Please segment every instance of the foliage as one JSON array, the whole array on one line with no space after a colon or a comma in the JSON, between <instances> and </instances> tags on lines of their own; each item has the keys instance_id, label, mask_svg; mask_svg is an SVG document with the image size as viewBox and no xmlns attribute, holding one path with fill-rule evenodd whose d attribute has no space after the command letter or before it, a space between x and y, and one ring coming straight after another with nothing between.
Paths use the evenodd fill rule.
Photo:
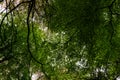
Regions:
<instances>
[{"instance_id":1,"label":"foliage","mask_svg":"<svg viewBox=\"0 0 120 80\"><path fill-rule=\"evenodd\" d=\"M120 26L119 21L120 13L119 4L120 4L119 0L61 0L22 0L16 5L14 4L16 0L12 0L6 9L6 13L1 14L2 18L0 20L1 21L0 28L0 80L30 80L32 75L36 72L42 72L44 76L43 76L42 80L113 80L120 76L120 47Z\"/></svg>"}]
</instances>

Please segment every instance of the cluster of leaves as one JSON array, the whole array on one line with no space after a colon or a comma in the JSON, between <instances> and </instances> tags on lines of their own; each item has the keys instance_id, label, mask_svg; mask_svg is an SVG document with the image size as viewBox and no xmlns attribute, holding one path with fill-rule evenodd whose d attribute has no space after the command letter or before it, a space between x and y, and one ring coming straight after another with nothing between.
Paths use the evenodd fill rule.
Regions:
<instances>
[{"instance_id":1,"label":"cluster of leaves","mask_svg":"<svg viewBox=\"0 0 120 80\"><path fill-rule=\"evenodd\" d=\"M44 80L112 80L117 78L120 74L120 45L120 26L119 22L120 12L119 6L120 2L119 0L65 0L20 0L20 3L16 5L13 4L14 0L7 6L6 12L1 15L2 16L0 26L0 80L30 80L33 73L39 71L44 74Z\"/></svg>"},{"instance_id":2,"label":"cluster of leaves","mask_svg":"<svg viewBox=\"0 0 120 80\"><path fill-rule=\"evenodd\" d=\"M68 0L70 1L64 0L65 1L54 0L52 6L47 10L46 11L48 16L49 21L48 25L52 31L63 31L69 36L68 40L64 43L65 49L67 53L66 55L70 58L68 59L76 59L76 61L74 62L73 60L72 65L69 66L71 70L77 60L78 61L80 61L85 58L85 61L86 65L85 69L83 68L79 71L80 75L79 79L90 78L100 80L110 80L114 79L120 75L119 71L120 67L119 68L120 64L119 49L120 48L119 41L119 15L120 17L118 6L119 8L119 1L117 0L106 0L108 1L102 0L98 0L100 1L94 0L78 0ZM87 77L85 77L83 76L87 74L91 75ZM69 72L75 72L75 68L72 69L74 70Z\"/></svg>"}]
</instances>

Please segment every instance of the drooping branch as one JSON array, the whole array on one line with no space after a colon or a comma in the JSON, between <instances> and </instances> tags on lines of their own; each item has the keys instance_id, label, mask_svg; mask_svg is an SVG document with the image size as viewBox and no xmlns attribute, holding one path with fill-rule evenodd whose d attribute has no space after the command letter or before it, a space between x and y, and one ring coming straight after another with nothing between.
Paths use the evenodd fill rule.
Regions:
<instances>
[{"instance_id":1,"label":"drooping branch","mask_svg":"<svg viewBox=\"0 0 120 80\"><path fill-rule=\"evenodd\" d=\"M29 52L32 59L36 62L42 65L44 64L40 62L35 58L34 57L32 54L31 50L30 49L30 41L29 43L30 37L30 15L32 11L33 7L35 3L34 1L36 0L31 0L31 3L29 3L28 11L27 22L28 33L27 34L27 46L28 52Z\"/></svg>"},{"instance_id":2,"label":"drooping branch","mask_svg":"<svg viewBox=\"0 0 120 80\"><path fill-rule=\"evenodd\" d=\"M1 27L3 23L3 22L8 15L20 6L25 3L30 3L32 1L24 1L20 3L12 9L7 13L5 15L2 19L0 25L0 29Z\"/></svg>"}]
</instances>

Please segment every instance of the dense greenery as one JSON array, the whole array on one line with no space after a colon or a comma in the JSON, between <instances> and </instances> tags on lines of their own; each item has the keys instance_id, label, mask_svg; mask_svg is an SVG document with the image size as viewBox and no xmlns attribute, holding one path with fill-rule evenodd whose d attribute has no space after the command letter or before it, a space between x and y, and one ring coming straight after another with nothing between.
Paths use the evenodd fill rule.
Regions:
<instances>
[{"instance_id":1,"label":"dense greenery","mask_svg":"<svg viewBox=\"0 0 120 80\"><path fill-rule=\"evenodd\" d=\"M32 75L37 72L43 74L42 78L38 78L41 80L114 80L120 76L120 18L120 0L20 0L20 2L16 4L15 3L16 0L11 1L6 4L6 11L0 13L0 72L0 80L31 80Z\"/></svg>"}]
</instances>

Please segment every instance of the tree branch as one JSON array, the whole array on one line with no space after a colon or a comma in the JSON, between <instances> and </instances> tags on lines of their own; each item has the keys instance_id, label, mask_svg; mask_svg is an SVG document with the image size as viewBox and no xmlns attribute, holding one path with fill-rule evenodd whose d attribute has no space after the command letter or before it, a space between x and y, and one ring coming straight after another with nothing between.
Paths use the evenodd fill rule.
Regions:
<instances>
[{"instance_id":1,"label":"tree branch","mask_svg":"<svg viewBox=\"0 0 120 80\"><path fill-rule=\"evenodd\" d=\"M36 62L42 65L44 64L40 62L36 59L34 57L32 54L31 50L30 49L30 42L29 44L30 36L30 25L29 21L30 23L29 17L30 19L30 15L32 11L32 9L34 5L34 0L31 0L31 3L29 3L28 11L27 22L28 33L27 36L27 46L28 52L29 52L32 59Z\"/></svg>"}]
</instances>

